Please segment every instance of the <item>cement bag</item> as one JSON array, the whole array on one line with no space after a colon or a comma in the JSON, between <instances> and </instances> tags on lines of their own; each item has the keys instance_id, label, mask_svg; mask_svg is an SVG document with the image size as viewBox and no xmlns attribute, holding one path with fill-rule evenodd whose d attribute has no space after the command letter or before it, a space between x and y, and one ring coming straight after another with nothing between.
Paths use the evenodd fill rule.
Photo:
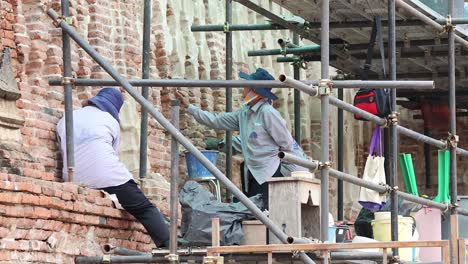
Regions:
<instances>
[{"instance_id":1,"label":"cement bag","mask_svg":"<svg viewBox=\"0 0 468 264\"><path fill-rule=\"evenodd\" d=\"M381 131L380 126L377 125L373 132L369 151L369 155L366 162L364 170L363 179L364 180L377 184L386 184L384 164L385 159L382 154L382 148ZM375 211L379 211L384 206L386 202L386 198L385 194L381 194L375 191L362 187L361 188L359 202L362 206L370 210ZM379 150L379 153L374 154L377 146Z\"/></svg>"},{"instance_id":2,"label":"cement bag","mask_svg":"<svg viewBox=\"0 0 468 264\"><path fill-rule=\"evenodd\" d=\"M241 203L226 203L218 202L214 196L202 186L198 183L194 181L187 181L179 193L180 202L182 206L182 224L181 228L182 242L194 246L211 245L211 219L215 217L220 218L220 240L221 245L240 245L243 238L242 226L241 224L243 220L254 219L253 214ZM250 198L257 206L262 206L261 194Z\"/></svg>"}]
</instances>

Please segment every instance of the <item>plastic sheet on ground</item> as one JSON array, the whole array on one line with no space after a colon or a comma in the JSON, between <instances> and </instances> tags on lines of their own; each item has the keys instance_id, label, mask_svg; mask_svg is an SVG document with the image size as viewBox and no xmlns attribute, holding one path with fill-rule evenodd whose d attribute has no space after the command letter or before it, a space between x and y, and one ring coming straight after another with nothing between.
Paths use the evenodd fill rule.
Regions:
<instances>
[{"instance_id":1,"label":"plastic sheet on ground","mask_svg":"<svg viewBox=\"0 0 468 264\"><path fill-rule=\"evenodd\" d=\"M221 245L239 245L243 238L242 225L242 221L255 218L251 212L241 203L224 203L217 201L213 194L211 193L198 183L194 181L187 181L179 193L180 202L182 206L182 224L181 228L182 242L188 245L195 246L211 245L211 219L215 217L220 218L220 239ZM257 206L262 206L261 194L250 198Z\"/></svg>"}]
</instances>

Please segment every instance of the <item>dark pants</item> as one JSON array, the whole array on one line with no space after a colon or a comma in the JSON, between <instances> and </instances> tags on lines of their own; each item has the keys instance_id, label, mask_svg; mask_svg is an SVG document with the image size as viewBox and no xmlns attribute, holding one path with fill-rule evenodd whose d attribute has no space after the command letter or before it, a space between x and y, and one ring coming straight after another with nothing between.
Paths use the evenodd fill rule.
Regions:
<instances>
[{"instance_id":1,"label":"dark pants","mask_svg":"<svg viewBox=\"0 0 468 264\"><path fill-rule=\"evenodd\" d=\"M247 196L250 197L254 196L258 194L262 194L263 202L264 209L268 210L269 208L269 200L268 183L266 182L260 185L255 179L249 169L248 173L248 177L249 181L248 188ZM283 177L280 170L281 168L281 163L277 170L272 176L273 177Z\"/></svg>"},{"instance_id":2,"label":"dark pants","mask_svg":"<svg viewBox=\"0 0 468 264\"><path fill-rule=\"evenodd\" d=\"M138 187L136 183L132 180L131 180L126 183L118 186L103 188L103 190L111 194L115 194L123 208L137 219L145 228L153 240L157 247L167 247L169 244L169 231L167 226L161 213L146 197Z\"/></svg>"}]
</instances>

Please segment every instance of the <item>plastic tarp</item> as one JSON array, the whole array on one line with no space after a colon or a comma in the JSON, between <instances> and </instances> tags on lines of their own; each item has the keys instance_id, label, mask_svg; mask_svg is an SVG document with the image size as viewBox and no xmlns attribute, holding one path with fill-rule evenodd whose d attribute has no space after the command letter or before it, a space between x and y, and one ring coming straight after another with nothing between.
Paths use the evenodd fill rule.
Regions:
<instances>
[{"instance_id":1,"label":"plastic tarp","mask_svg":"<svg viewBox=\"0 0 468 264\"><path fill-rule=\"evenodd\" d=\"M220 219L220 240L221 245L239 245L243 238L242 221L255 218L251 212L241 203L223 203L216 200L215 196L198 183L194 181L187 181L179 193L179 197L182 208L182 225L181 227L182 243L195 246L211 245L211 219L217 217ZM255 204L261 208L262 203L261 194L250 198Z\"/></svg>"}]
</instances>

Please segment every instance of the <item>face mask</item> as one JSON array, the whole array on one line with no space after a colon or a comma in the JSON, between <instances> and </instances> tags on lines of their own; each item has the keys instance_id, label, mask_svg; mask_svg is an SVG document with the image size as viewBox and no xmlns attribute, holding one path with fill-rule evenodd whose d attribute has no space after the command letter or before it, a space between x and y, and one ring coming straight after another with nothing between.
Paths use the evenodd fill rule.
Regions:
<instances>
[{"instance_id":1,"label":"face mask","mask_svg":"<svg viewBox=\"0 0 468 264\"><path fill-rule=\"evenodd\" d=\"M246 104L247 104L261 97L261 96L257 94L253 91L249 91L244 97L243 99L243 103Z\"/></svg>"}]
</instances>

